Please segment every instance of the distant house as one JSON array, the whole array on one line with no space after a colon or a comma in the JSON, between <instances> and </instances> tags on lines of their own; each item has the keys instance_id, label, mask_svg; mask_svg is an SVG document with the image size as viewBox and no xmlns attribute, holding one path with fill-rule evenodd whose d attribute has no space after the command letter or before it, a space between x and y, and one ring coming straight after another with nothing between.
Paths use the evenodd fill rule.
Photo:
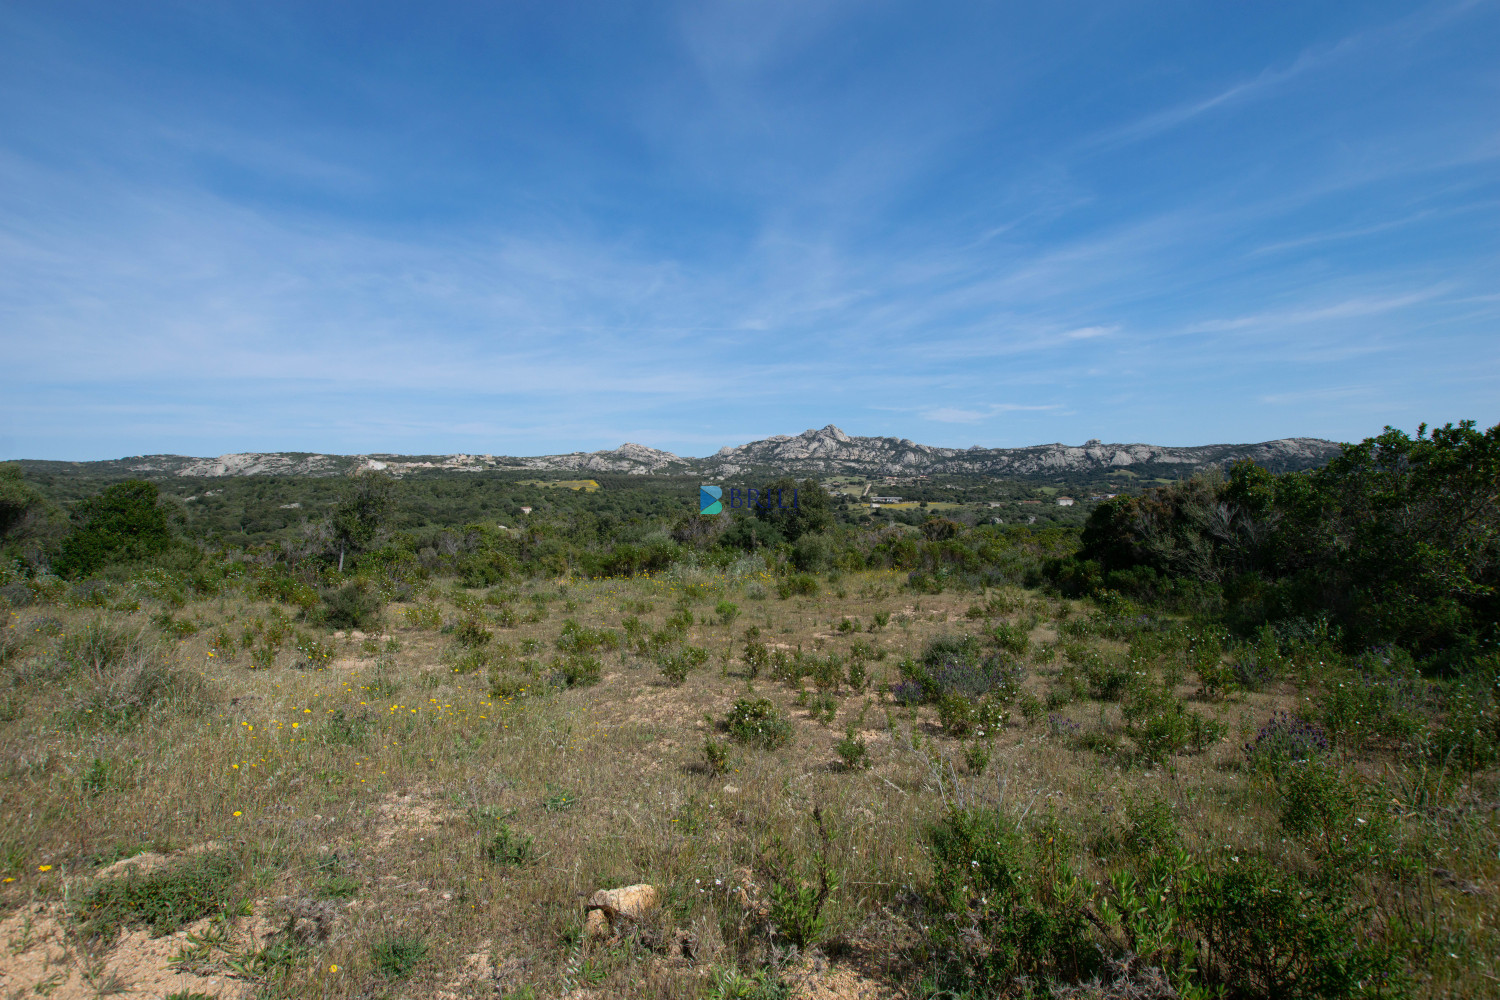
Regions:
<instances>
[{"instance_id":1,"label":"distant house","mask_svg":"<svg viewBox=\"0 0 1500 1000\"><path fill-rule=\"evenodd\" d=\"M875 504L888 503L898 503L902 502L902 498L897 496L874 496L869 498L871 502Z\"/></svg>"},{"instance_id":2,"label":"distant house","mask_svg":"<svg viewBox=\"0 0 1500 1000\"><path fill-rule=\"evenodd\" d=\"M532 508L528 506L524 506L520 508L520 509L523 514L528 514L531 512Z\"/></svg>"},{"instance_id":3,"label":"distant house","mask_svg":"<svg viewBox=\"0 0 1500 1000\"><path fill-rule=\"evenodd\" d=\"M1071 506L1075 504L1075 499L1065 496L1057 498L1056 503L1059 506Z\"/></svg>"}]
</instances>

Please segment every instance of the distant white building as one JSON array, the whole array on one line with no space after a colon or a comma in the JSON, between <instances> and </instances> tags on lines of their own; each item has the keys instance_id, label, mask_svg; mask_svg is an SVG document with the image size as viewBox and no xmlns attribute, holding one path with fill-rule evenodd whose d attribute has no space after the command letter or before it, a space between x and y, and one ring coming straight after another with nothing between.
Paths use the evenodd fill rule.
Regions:
<instances>
[{"instance_id":1,"label":"distant white building","mask_svg":"<svg viewBox=\"0 0 1500 1000\"><path fill-rule=\"evenodd\" d=\"M1075 504L1075 500L1073 498L1064 496L1057 498L1056 502L1058 506L1071 506Z\"/></svg>"},{"instance_id":2,"label":"distant white building","mask_svg":"<svg viewBox=\"0 0 1500 1000\"><path fill-rule=\"evenodd\" d=\"M902 497L886 496L874 496L869 498L872 504L893 503L898 503L902 502Z\"/></svg>"}]
</instances>

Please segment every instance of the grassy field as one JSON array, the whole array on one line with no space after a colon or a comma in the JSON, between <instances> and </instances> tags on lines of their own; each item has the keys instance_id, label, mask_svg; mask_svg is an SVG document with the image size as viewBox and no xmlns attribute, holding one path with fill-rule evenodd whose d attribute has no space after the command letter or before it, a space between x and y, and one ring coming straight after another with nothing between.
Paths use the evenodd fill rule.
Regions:
<instances>
[{"instance_id":1,"label":"grassy field","mask_svg":"<svg viewBox=\"0 0 1500 1000\"><path fill-rule=\"evenodd\" d=\"M127 989L151 996L378 997L595 996L599 997L912 996L930 994L932 825L953 809L986 804L1067 856L1080 893L1107 886L1131 851L1173 850L1228 866L1251 854L1304 865L1321 842L1289 836L1281 787L1251 766L1245 747L1276 712L1298 710L1314 663L1292 662L1262 690L1225 691L1219 654L1145 639L1092 606L1018 590L914 595L895 572L806 579L789 594L749 559L719 574L687 569L659 579L558 580L474 592L436 584L386 608L369 632L312 632L247 585L172 606L131 591L10 611L2 651L10 685L0 706L1 973L5 996L96 997ZM1439 779L1407 774L1378 742L1343 763L1402 800L1384 811L1398 843L1423 841L1427 868L1407 889L1408 934L1436 943L1414 988L1420 996L1493 996L1497 987L1495 776L1483 773ZM983 717L904 696L898 663L964 634L1005 650L1011 685ZM598 889L655 885L660 903L629 934L589 939L585 904ZM1193 719L1192 735L1162 745L1131 707L1148 684ZM739 702L764 698L787 725L784 744L769 749L724 724ZM1095 989L1089 996L1169 996Z\"/></svg>"}]
</instances>

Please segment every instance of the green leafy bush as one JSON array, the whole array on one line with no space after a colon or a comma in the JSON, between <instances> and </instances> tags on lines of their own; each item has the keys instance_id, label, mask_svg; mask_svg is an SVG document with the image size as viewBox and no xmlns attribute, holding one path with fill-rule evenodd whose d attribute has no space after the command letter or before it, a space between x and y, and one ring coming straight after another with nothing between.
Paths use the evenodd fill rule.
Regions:
<instances>
[{"instance_id":1,"label":"green leafy bush","mask_svg":"<svg viewBox=\"0 0 1500 1000\"><path fill-rule=\"evenodd\" d=\"M705 740L704 749L707 768L711 774L718 776L727 773L729 766L729 749L727 745L710 737Z\"/></svg>"},{"instance_id":2,"label":"green leafy bush","mask_svg":"<svg viewBox=\"0 0 1500 1000\"><path fill-rule=\"evenodd\" d=\"M871 766L868 749L866 742L859 734L855 723L851 721L846 727L843 738L835 744L835 749L847 771L867 769Z\"/></svg>"},{"instance_id":3,"label":"green leafy bush","mask_svg":"<svg viewBox=\"0 0 1500 1000\"><path fill-rule=\"evenodd\" d=\"M769 699L739 699L726 715L725 725L730 737L738 742L759 746L769 750L776 749L789 743L793 734L792 723L775 706Z\"/></svg>"},{"instance_id":4,"label":"green leafy bush","mask_svg":"<svg viewBox=\"0 0 1500 1000\"><path fill-rule=\"evenodd\" d=\"M493 635L477 616L470 614L459 620L453 627L453 638L462 645L473 648L482 646L491 641Z\"/></svg>"},{"instance_id":5,"label":"green leafy bush","mask_svg":"<svg viewBox=\"0 0 1500 1000\"><path fill-rule=\"evenodd\" d=\"M366 581L355 580L336 590L326 591L322 594L324 620L329 627L340 629L367 629L378 624L383 608L379 594Z\"/></svg>"},{"instance_id":6,"label":"green leafy bush","mask_svg":"<svg viewBox=\"0 0 1500 1000\"><path fill-rule=\"evenodd\" d=\"M1015 819L990 808L953 809L926 833L934 872L928 902L936 917L928 926L938 963L937 978L940 988L976 995L1001 995L1011 989L1019 975L1069 983L1093 974L1101 965L1101 955L1091 932L1085 883L1070 869L1066 843L1055 831L1018 831Z\"/></svg>"}]
</instances>

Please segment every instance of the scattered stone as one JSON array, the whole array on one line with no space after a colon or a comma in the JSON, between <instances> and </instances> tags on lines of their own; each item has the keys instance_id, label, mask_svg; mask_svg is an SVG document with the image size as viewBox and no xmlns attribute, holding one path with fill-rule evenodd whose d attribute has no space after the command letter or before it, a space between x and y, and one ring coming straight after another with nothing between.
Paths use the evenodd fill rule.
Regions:
<instances>
[{"instance_id":1,"label":"scattered stone","mask_svg":"<svg viewBox=\"0 0 1500 1000\"><path fill-rule=\"evenodd\" d=\"M726 784L722 790L724 794L738 794L740 790L738 787L732 784Z\"/></svg>"}]
</instances>

